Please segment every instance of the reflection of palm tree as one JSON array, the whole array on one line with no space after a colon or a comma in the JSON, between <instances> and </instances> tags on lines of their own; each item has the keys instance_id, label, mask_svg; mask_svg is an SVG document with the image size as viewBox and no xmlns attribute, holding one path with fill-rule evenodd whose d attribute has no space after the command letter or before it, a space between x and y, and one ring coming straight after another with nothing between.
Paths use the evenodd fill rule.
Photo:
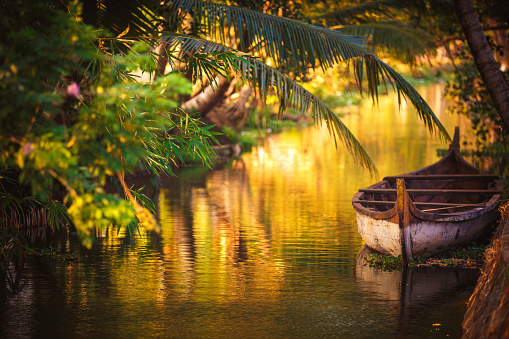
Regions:
<instances>
[{"instance_id":1,"label":"reflection of palm tree","mask_svg":"<svg viewBox=\"0 0 509 339\"><path fill-rule=\"evenodd\" d=\"M246 235L244 231L245 222L242 217L250 214L241 207L244 206L252 206L251 202L252 198L248 189L248 179L246 175L246 171L242 164L233 170L227 171L216 171L209 174L206 194L214 209L213 218L213 223L220 237L224 238L227 245L226 252L228 256L232 258L234 262L240 262L248 259L248 251ZM262 228L257 226L258 222L253 220L248 220L249 232L256 232ZM232 196L243 196L238 199L233 199L234 202L243 206L233 206L230 200ZM257 239L267 239L267 233L258 234ZM230 185L223 185L224 181L230 183ZM225 179L221 176L229 176ZM262 249L267 248L263 244ZM216 183L222 183L217 186Z\"/></svg>"}]
</instances>

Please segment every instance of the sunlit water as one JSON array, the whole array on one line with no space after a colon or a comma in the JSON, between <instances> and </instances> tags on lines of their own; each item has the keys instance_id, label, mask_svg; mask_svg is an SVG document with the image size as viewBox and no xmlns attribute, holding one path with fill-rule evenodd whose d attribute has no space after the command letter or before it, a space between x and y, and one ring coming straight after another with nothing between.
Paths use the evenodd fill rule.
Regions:
<instances>
[{"instance_id":1,"label":"sunlit water","mask_svg":"<svg viewBox=\"0 0 509 339\"><path fill-rule=\"evenodd\" d=\"M197 168L183 170L177 179L163 179L161 192L156 199L161 227L161 234L128 235L111 231L98 234L97 243L91 251L82 249L74 239L61 241L57 247L81 252L81 261L30 261L18 277L12 267L0 277L0 337L107 338L111 337L142 338L395 338L461 337L461 320L478 275L478 270L460 269L420 269L410 272L385 272L367 267L360 254L363 243L357 232L351 198L358 189L374 182L368 171L354 164L351 157L341 146L336 149L326 129L310 127L273 136L238 160L214 171ZM437 161L437 149L447 147L425 129L413 110L405 106L399 112L394 95L381 98L379 110L373 110L370 101L360 107L350 107L342 119L370 154L380 173L380 177L414 170ZM457 124L465 133L468 125L458 118L445 114L441 85L420 89L451 135Z\"/></svg>"}]
</instances>

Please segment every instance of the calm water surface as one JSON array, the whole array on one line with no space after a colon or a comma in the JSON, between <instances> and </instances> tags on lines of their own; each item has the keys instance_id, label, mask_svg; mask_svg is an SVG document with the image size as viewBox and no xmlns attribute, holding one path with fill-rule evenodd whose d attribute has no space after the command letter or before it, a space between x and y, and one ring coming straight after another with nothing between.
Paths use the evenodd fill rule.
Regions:
<instances>
[{"instance_id":1,"label":"calm water surface","mask_svg":"<svg viewBox=\"0 0 509 339\"><path fill-rule=\"evenodd\" d=\"M478 275L478 270L452 269L418 269L411 272L385 272L369 268L362 259L363 242L357 232L351 198L358 189L374 182L367 171L353 164L351 156L341 147L336 149L325 128L310 127L299 131L289 131L273 137L223 168L212 171L199 168L183 170L178 179L164 179L160 194L156 197L161 234L130 235L109 230L98 234L97 243L91 251L82 249L74 238L59 241L58 248L81 253L81 261L72 262L31 260L19 276L12 268L0 276L0 337L106 338L111 337L136 338L398 338L461 337L461 320ZM393 95L380 100L380 109L373 111L370 103L345 110L346 116L342 119L365 147L378 167L381 177L415 170L438 160L436 149L448 147L429 135L413 110L404 106L399 112ZM444 113L442 86L433 86L420 89L451 135L456 124L467 130L466 122Z\"/></svg>"}]
</instances>

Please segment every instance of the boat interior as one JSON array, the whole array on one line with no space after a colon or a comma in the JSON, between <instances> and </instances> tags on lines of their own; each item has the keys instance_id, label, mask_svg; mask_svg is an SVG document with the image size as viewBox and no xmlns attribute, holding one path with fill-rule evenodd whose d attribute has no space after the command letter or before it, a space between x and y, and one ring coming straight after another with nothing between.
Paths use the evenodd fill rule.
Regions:
<instances>
[{"instance_id":1,"label":"boat interior","mask_svg":"<svg viewBox=\"0 0 509 339\"><path fill-rule=\"evenodd\" d=\"M475 209L482 209L495 194L501 194L501 187L497 182L498 176L480 173L480 171L469 164L455 152L451 152L435 164L417 171L397 176L388 176L378 183L365 189L358 190L361 194L356 201L369 210L383 212L393 208L396 200L397 179L404 179L407 192L417 208L424 212L440 214L458 214Z\"/></svg>"}]
</instances>

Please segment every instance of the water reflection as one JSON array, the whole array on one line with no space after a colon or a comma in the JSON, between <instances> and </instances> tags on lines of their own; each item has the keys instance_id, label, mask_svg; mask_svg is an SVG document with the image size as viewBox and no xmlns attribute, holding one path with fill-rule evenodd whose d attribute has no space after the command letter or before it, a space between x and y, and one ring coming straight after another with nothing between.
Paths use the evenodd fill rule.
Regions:
<instances>
[{"instance_id":1,"label":"water reflection","mask_svg":"<svg viewBox=\"0 0 509 339\"><path fill-rule=\"evenodd\" d=\"M398 313L398 338L420 337L423 333L418 330L418 324L423 322L423 317L428 317L438 308L444 309L450 307L458 315L457 322L451 322L451 317L443 318L435 318L438 322L434 324L434 331L441 331L447 333L461 332L461 325L462 316L466 310L466 304L459 307L454 304L460 304L464 298L471 294L480 272L476 269L466 268L420 267L412 269L389 271L371 267L366 259L374 252L364 245L358 253L355 271L356 280L363 290L374 295L379 299L385 300L390 307Z\"/></svg>"},{"instance_id":2,"label":"water reflection","mask_svg":"<svg viewBox=\"0 0 509 339\"><path fill-rule=\"evenodd\" d=\"M0 337L33 336L76 337L142 337L201 338L265 337L278 338L395 337L402 333L416 336L429 334L433 323L452 323L439 334L458 337L468 291L473 282L459 274L460 292L448 288L449 299L441 305L438 296L424 306L415 295L416 288L404 289L408 295L401 299L401 276L396 286L384 281L366 282L358 277L357 255L363 243L357 232L351 198L358 188L368 186L374 179L352 162L351 156L340 146L337 150L326 129L313 127L300 131L290 131L270 138L238 160L214 171L198 168L184 169L177 179L165 178L157 201L161 234L132 235L111 229L97 234L97 243L91 251L83 249L72 236L58 246L73 251L80 251L82 260L78 262L29 262L20 278L20 293L7 295L6 279L0 276ZM432 138L408 107L399 113L393 96L380 100L380 111L372 111L370 103L358 108L351 108L343 120L366 148L379 168L381 176L414 170L437 161L436 149L446 145ZM433 109L443 104L435 88L428 92ZM449 131L462 122L452 117L440 116ZM446 273L439 281L459 281ZM402 302L409 306L409 312L402 312ZM405 320L401 314L413 315ZM387 291L381 294L380 285Z\"/></svg>"}]
</instances>

